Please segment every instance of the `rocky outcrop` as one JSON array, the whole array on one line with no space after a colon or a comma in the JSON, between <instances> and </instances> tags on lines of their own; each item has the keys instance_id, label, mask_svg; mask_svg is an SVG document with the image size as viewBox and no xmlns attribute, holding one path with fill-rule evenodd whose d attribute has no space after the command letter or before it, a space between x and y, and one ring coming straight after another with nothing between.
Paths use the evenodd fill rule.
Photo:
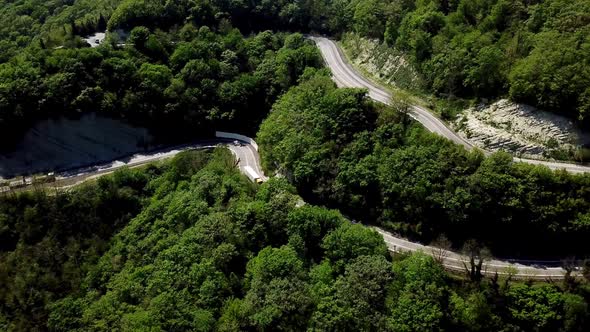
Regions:
<instances>
[{"instance_id":1,"label":"rocky outcrop","mask_svg":"<svg viewBox=\"0 0 590 332\"><path fill-rule=\"evenodd\" d=\"M464 111L454 123L454 128L463 136L479 147L492 151L504 150L524 157L535 158L551 158L555 151L571 151L582 145L590 143L590 136L580 131L574 124L572 120L552 113L541 111L531 106L516 103L503 99L491 104L478 106Z\"/></svg>"},{"instance_id":2,"label":"rocky outcrop","mask_svg":"<svg viewBox=\"0 0 590 332\"><path fill-rule=\"evenodd\" d=\"M372 76L391 86L406 89L419 89L422 85L422 80L414 68L403 53L395 49L381 43L377 40L373 40L362 38L354 34L349 33L344 35L342 41L342 45L347 55L356 67L364 70Z\"/></svg>"}]
</instances>

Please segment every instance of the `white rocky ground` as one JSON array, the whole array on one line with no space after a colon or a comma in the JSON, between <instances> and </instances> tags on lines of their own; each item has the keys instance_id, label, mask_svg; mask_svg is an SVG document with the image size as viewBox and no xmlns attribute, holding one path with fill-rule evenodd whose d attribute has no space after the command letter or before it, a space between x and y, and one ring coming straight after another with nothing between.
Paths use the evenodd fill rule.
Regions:
<instances>
[{"instance_id":1,"label":"white rocky ground","mask_svg":"<svg viewBox=\"0 0 590 332\"><path fill-rule=\"evenodd\" d=\"M501 100L492 104L482 105L464 111L452 125L459 134L468 139L476 146L491 151L498 151L503 150L522 157L537 159L552 159L559 155L561 159L571 159L574 150L581 146L590 146L590 133L584 133L579 130L570 119L551 113L538 110L531 106L511 102L507 100ZM391 86L409 89L419 88L422 84L421 78L401 52L382 44L378 41L361 38L354 34L345 34L342 39L342 45L354 66L363 70L372 76Z\"/></svg>"},{"instance_id":2,"label":"white rocky ground","mask_svg":"<svg viewBox=\"0 0 590 332\"><path fill-rule=\"evenodd\" d=\"M373 76L392 86L407 89L418 89L422 83L420 77L407 59L402 53L385 45L381 44L378 40L372 40L359 37L353 34L345 34L342 41L342 45L355 66L361 68Z\"/></svg>"},{"instance_id":3,"label":"white rocky ground","mask_svg":"<svg viewBox=\"0 0 590 332\"><path fill-rule=\"evenodd\" d=\"M464 111L453 124L454 128L463 136L479 147L494 151L505 150L523 157L536 158L546 158L550 156L552 150L571 150L581 145L590 143L590 135L579 130L570 119L551 113L538 110L530 105L519 104L503 99L491 104L478 106Z\"/></svg>"}]
</instances>

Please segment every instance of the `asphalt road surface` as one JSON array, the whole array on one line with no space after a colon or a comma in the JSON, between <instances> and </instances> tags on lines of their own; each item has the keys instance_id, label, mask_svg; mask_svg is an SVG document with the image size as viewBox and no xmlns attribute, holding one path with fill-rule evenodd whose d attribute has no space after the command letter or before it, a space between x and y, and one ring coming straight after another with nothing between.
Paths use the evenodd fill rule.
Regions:
<instances>
[{"instance_id":1,"label":"asphalt road surface","mask_svg":"<svg viewBox=\"0 0 590 332\"><path fill-rule=\"evenodd\" d=\"M550 280L556 280L563 279L566 272L563 268L559 266L560 262L523 261L515 260L507 260L489 259L484 261L482 268L482 273L486 275L491 276L497 273L500 276L506 276L510 275L514 278L519 279ZM453 270L458 272L465 271L469 264L467 257L451 251L416 243L397 237L386 231L377 227L373 227L376 231L382 235L390 251L397 252L408 252L421 251L436 258L449 270ZM580 276L579 271L574 271L573 276Z\"/></svg>"},{"instance_id":2,"label":"asphalt road surface","mask_svg":"<svg viewBox=\"0 0 590 332\"><path fill-rule=\"evenodd\" d=\"M84 40L92 47L98 47L104 40L106 36L106 31L104 32L97 32L92 35L88 36L82 39Z\"/></svg>"},{"instance_id":3,"label":"asphalt road surface","mask_svg":"<svg viewBox=\"0 0 590 332\"><path fill-rule=\"evenodd\" d=\"M245 174L244 167L249 165L259 175L263 181L267 181L268 177L265 176L263 171L260 165L260 158L257 150L251 145L245 142L235 141L232 143L226 143L228 148L232 151L238 162L238 166L241 172Z\"/></svg>"},{"instance_id":4,"label":"asphalt road surface","mask_svg":"<svg viewBox=\"0 0 590 332\"><path fill-rule=\"evenodd\" d=\"M324 37L308 37L314 41L320 50L325 62L332 72L333 79L339 87L347 87L364 88L368 89L369 98L385 104L390 104L392 95L389 92L363 76L348 63L338 45L333 41ZM416 105L410 105L410 116L422 124L425 128L469 149L475 148L469 141L461 137L447 126L445 123L423 107ZM563 169L573 173L583 173L590 172L590 166L571 163L566 163L519 158L514 157L514 161L540 165L544 165L554 170ZM483 152L489 154L488 150Z\"/></svg>"},{"instance_id":5,"label":"asphalt road surface","mask_svg":"<svg viewBox=\"0 0 590 332\"><path fill-rule=\"evenodd\" d=\"M234 140L219 138L204 140L197 143L180 145L172 147L165 148L148 153L139 153L109 162L88 167L74 169L54 174L57 181L45 184L42 186L53 188L67 188L72 187L89 180L97 178L104 175L110 174L123 167L135 168L160 160L170 158L181 152L189 150L213 148L219 146L224 146L228 148L236 158L238 166L243 173L244 166L251 166L254 170L260 174L263 180L267 179L261 170L258 152L252 145ZM26 190L33 187L33 178L26 177L24 180L28 186L18 190ZM0 187L0 192L11 191L6 187ZM11 182L22 182L21 177Z\"/></svg>"},{"instance_id":6,"label":"asphalt road surface","mask_svg":"<svg viewBox=\"0 0 590 332\"><path fill-rule=\"evenodd\" d=\"M511 276L517 279L550 280L559 280L564 278L566 272L560 265L560 261L539 261L529 260L525 261L519 260L506 260L490 259L484 261L482 270L483 274L490 276L497 274L501 276ZM468 259L461 254L409 241L400 237L394 235L378 227L373 227L376 231L382 235L389 250L393 252L408 252L421 251L440 260L445 268L457 272L464 272L468 263ZM243 167L247 165L251 166L264 180L269 179L264 174L260 165L260 159L257 150L250 145L244 142L237 146L234 144L227 145L234 154L240 158L240 169L244 172ZM571 275L580 276L580 271L576 271Z\"/></svg>"},{"instance_id":7,"label":"asphalt road surface","mask_svg":"<svg viewBox=\"0 0 590 332\"><path fill-rule=\"evenodd\" d=\"M121 160L116 160L108 163L56 174L56 182L46 185L52 188L68 188L113 172L122 167L138 167L159 160L170 158L183 151L195 149L205 149L220 146L225 146L235 155L238 168L244 173L244 166L250 166L260 175L263 180L269 179L264 174L260 165L260 158L256 148L247 142L235 140L218 138L210 140L202 141L198 143L176 146L146 154L137 154ZM536 261L498 260L494 259L485 262L483 272L487 275L506 275L510 274L515 278L541 280L551 280L563 279L566 271L560 267L554 267L560 262L544 262ZM466 258L457 253L439 249L406 240L377 227L372 227L382 235L389 250L393 252L404 252L421 251L441 260L446 269L460 272L465 271ZM573 274L578 276L579 272Z\"/></svg>"}]
</instances>

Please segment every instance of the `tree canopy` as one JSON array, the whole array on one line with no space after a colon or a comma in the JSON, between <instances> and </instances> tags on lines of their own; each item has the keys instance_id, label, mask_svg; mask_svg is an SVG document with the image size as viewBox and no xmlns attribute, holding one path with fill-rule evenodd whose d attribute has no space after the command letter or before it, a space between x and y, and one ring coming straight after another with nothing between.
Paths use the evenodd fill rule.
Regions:
<instances>
[{"instance_id":1,"label":"tree canopy","mask_svg":"<svg viewBox=\"0 0 590 332\"><path fill-rule=\"evenodd\" d=\"M161 330L165 331L308 330L316 331L337 330L363 331L464 330L470 331L491 330L584 331L588 326L588 289L586 284L575 285L567 290L551 284L529 284L485 279L478 284L462 282L448 275L434 259L422 253L390 256L379 233L365 226L351 223L336 211L317 206L298 204L300 199L285 179L274 178L260 186L253 184L235 168L230 151L220 148L213 151L185 152L168 161L135 170L122 170L66 192L55 195L39 191L0 197L0 235L3 241L0 256L0 328L7 331L43 330L64 331Z\"/></svg>"},{"instance_id":2,"label":"tree canopy","mask_svg":"<svg viewBox=\"0 0 590 332\"><path fill-rule=\"evenodd\" d=\"M269 172L277 171L289 178L307 200L336 207L353 218L369 223L375 223L427 243L445 232L458 249L466 241L473 238L490 247L496 255L551 258L569 255L584 257L589 254L585 239L590 233L588 226L590 176L551 171L545 167L514 163L511 156L501 152L485 158L480 151L467 152L464 148L426 131L403 112L403 105L388 107L373 104L359 89L338 89L324 71L310 70L303 75L301 84L293 88L279 99L258 133L258 142L264 166Z\"/></svg>"}]
</instances>

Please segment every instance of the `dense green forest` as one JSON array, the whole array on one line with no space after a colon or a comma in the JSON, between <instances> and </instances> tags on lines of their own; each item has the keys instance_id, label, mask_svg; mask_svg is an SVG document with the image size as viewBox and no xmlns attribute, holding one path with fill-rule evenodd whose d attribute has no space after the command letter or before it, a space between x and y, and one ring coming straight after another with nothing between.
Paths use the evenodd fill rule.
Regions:
<instances>
[{"instance_id":1,"label":"dense green forest","mask_svg":"<svg viewBox=\"0 0 590 332\"><path fill-rule=\"evenodd\" d=\"M289 178L307 200L336 207L351 217L366 222L372 222L427 243L444 232L458 248L467 240L473 238L490 247L494 253L512 257L542 255L560 257L571 255L581 258L590 254L586 241L590 235L590 175L571 175L564 171L554 172L545 167L513 162L510 154L498 153L487 158L479 151L467 151L462 147L427 131L404 113L404 104L398 104L391 108L372 103L361 89L337 89L326 70L309 70L304 75L304 82L281 97L261 127L257 138L264 166L269 171L279 171Z\"/></svg>"},{"instance_id":2,"label":"dense green forest","mask_svg":"<svg viewBox=\"0 0 590 332\"><path fill-rule=\"evenodd\" d=\"M586 242L590 232L590 177L513 162L510 156L499 153L486 158L427 132L406 115L407 106L401 103L390 107L371 103L364 90L336 88L316 49L301 34L276 31L320 32L335 35L352 31L406 52L431 89L440 95L490 97L504 95L586 121L590 100L589 1L461 0L454 1L316 0L189 0L175 1L153 0L0 0L0 145L9 146L35 121L53 116L75 117L84 112L95 112L151 128L161 139L176 140L209 136L215 128L257 134L265 169L285 175L257 187L239 173L228 150L183 153L168 162L136 170L123 170L68 191L34 191L0 196L0 330L15 331L239 331L441 331L585 331L590 329L590 287L586 281L568 278L562 283L523 283L496 277L482 280L447 274L434 259L423 254L390 256L380 235L363 225L350 223L343 216L384 227L425 243L444 233L457 248L472 238L498 255L583 258L589 254ZM105 29L129 33L125 41L112 34L100 48L89 48L79 36ZM302 205L298 193L311 205Z\"/></svg>"},{"instance_id":3,"label":"dense green forest","mask_svg":"<svg viewBox=\"0 0 590 332\"><path fill-rule=\"evenodd\" d=\"M449 1L443 0L396 1L376 0L352 0L356 5L346 7L340 15L348 18L342 31L354 31L364 37L377 38L389 45L407 53L424 77L429 88L443 96L480 97L494 97L508 95L516 101L524 102L580 120L587 125L589 121L590 95L590 0L463 0Z\"/></svg>"},{"instance_id":4,"label":"dense green forest","mask_svg":"<svg viewBox=\"0 0 590 332\"><path fill-rule=\"evenodd\" d=\"M94 112L122 119L150 128L160 140L176 141L199 137L210 137L215 127L228 130L237 129L253 135L278 95L297 82L297 78L307 66L321 66L319 51L299 34L273 34L267 30L245 39L238 30L228 26L216 32L205 26L198 28L190 22L182 27L165 32L140 26L131 29L127 48L109 44L99 48L69 48L50 50L37 48L26 52L0 65L0 130L3 134L2 146L9 147L34 121L52 116L76 116L83 112Z\"/></svg>"},{"instance_id":5,"label":"dense green forest","mask_svg":"<svg viewBox=\"0 0 590 332\"><path fill-rule=\"evenodd\" d=\"M0 27L0 63L19 53L23 46L50 47L62 45L76 46L80 44L74 36L107 27L111 30L123 29L128 31L137 26L144 25L165 30L191 22L197 26L207 25L213 28L231 23L245 33L267 29L320 32L334 35L353 31L364 37L375 38L408 54L416 67L424 76L429 89L444 96L487 97L510 95L513 99L576 118L587 124L590 105L590 0L438 0L398 1L376 0L309 0L247 1L205 0L189 1L135 0L59 1L19 0L11 1L3 0L0 4L0 15L4 18Z\"/></svg>"},{"instance_id":6,"label":"dense green forest","mask_svg":"<svg viewBox=\"0 0 590 332\"><path fill-rule=\"evenodd\" d=\"M36 47L42 46L51 48L59 46L74 47L82 45L79 40L75 40L75 35L89 33L106 28L106 20L116 8L121 0L78 0L74 1L54 0L0 0L0 15L2 19L0 23L0 63L7 61L12 57L17 55L25 48L32 45Z\"/></svg>"},{"instance_id":7,"label":"dense green forest","mask_svg":"<svg viewBox=\"0 0 590 332\"><path fill-rule=\"evenodd\" d=\"M156 167L151 167L143 171L122 170L109 177L103 177L94 183L83 185L70 192L56 192L32 191L19 194L3 194L0 198L0 331L31 331L46 324L48 314L46 305L72 292L78 292L86 274L108 248L112 236L124 227L147 203L154 191L147 185L154 179L160 177L165 169ZM173 162L169 168L174 168Z\"/></svg>"},{"instance_id":8,"label":"dense green forest","mask_svg":"<svg viewBox=\"0 0 590 332\"><path fill-rule=\"evenodd\" d=\"M346 221L337 211L309 205L300 206L295 190L285 179L273 179L259 187L251 184L235 167L229 150L219 149L212 152L192 152L180 154L169 162L139 170L123 170L65 193L25 193L0 199L2 250L0 256L0 329L23 331L43 330L58 331L303 331L435 331L439 330L500 331L583 331L588 329L590 289L587 283L570 281L566 284L531 284L496 278L475 282L449 276L434 259L423 254L390 256L380 235L367 227Z\"/></svg>"}]
</instances>

